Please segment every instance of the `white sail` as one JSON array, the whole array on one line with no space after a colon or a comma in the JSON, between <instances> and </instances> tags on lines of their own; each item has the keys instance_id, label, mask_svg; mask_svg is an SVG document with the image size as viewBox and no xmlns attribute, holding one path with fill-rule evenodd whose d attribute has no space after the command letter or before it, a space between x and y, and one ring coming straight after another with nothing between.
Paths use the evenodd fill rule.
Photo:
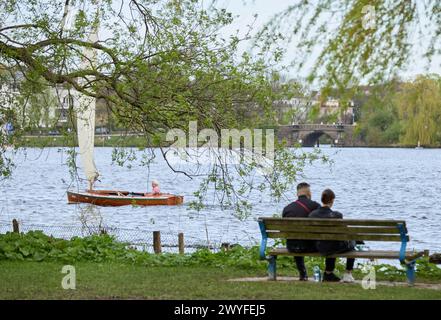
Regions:
<instances>
[{"instance_id":1,"label":"white sail","mask_svg":"<svg viewBox=\"0 0 441 320\"><path fill-rule=\"evenodd\" d=\"M99 176L94 159L94 144L95 122L95 112L96 104L95 99L81 94L78 94L78 102L76 110L77 120L77 132L78 136L79 152L85 176L89 183L93 184Z\"/></svg>"},{"instance_id":2,"label":"white sail","mask_svg":"<svg viewBox=\"0 0 441 320\"><path fill-rule=\"evenodd\" d=\"M79 152L85 176L89 183L89 188L92 188L93 184L97 179L99 175L94 160L94 147L95 125L95 121L96 99L78 92L76 108L77 124L77 131L79 148ZM91 48L83 48L83 56L81 64L82 69L93 67L97 59L97 54L95 49ZM96 43L98 40L98 33L99 25L96 24L90 34L88 41L90 43ZM86 79L81 79L79 84L86 85L88 80L94 80L91 78ZM100 1L97 4L99 8ZM99 12L98 8L97 16Z\"/></svg>"}]
</instances>

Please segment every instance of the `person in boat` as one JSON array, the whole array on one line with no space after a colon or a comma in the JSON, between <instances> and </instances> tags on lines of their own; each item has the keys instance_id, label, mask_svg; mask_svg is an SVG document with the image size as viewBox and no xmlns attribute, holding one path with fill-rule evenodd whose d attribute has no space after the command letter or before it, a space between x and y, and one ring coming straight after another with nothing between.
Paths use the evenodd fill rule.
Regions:
<instances>
[{"instance_id":1,"label":"person in boat","mask_svg":"<svg viewBox=\"0 0 441 320\"><path fill-rule=\"evenodd\" d=\"M297 184L297 200L296 200L288 205L283 209L282 218L307 218L311 212L321 207L320 204L310 199L312 196L309 183L304 182ZM306 253L317 252L314 240L301 240L287 239L287 248L289 252ZM303 256L295 257L294 258L300 277L300 281L307 281L308 278Z\"/></svg>"},{"instance_id":2,"label":"person in boat","mask_svg":"<svg viewBox=\"0 0 441 320\"><path fill-rule=\"evenodd\" d=\"M159 182L157 180L153 180L152 183L152 194L155 195L159 195L161 193L160 190Z\"/></svg>"},{"instance_id":3,"label":"person in boat","mask_svg":"<svg viewBox=\"0 0 441 320\"><path fill-rule=\"evenodd\" d=\"M322 194L321 198L322 206L309 214L309 218L332 219L343 219L343 214L337 211L331 209L334 203L335 197L335 193L330 189L325 189ZM325 256L338 253L342 253L354 250L356 243L355 241L342 241L318 240L316 243L316 248L320 254ZM323 277L323 281L337 282L342 280L334 274L336 258L327 258L326 263L325 272ZM347 258L346 271L343 277L343 282L354 282L354 279L352 275L355 259Z\"/></svg>"}]
</instances>

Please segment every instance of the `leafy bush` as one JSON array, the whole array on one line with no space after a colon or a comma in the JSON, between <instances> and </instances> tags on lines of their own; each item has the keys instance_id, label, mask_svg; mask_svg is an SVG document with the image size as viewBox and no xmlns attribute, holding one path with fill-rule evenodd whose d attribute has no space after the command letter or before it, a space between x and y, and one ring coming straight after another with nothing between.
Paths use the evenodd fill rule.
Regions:
<instances>
[{"instance_id":1,"label":"leafy bush","mask_svg":"<svg viewBox=\"0 0 441 320\"><path fill-rule=\"evenodd\" d=\"M75 237L70 240L59 239L45 235L40 231L31 231L25 234L18 234L9 232L0 236L0 259L35 261L52 260L67 260L71 261L86 260L99 262L109 259L122 258L133 250L127 249L125 244L117 242L110 236L93 236L82 238Z\"/></svg>"},{"instance_id":2,"label":"leafy bush","mask_svg":"<svg viewBox=\"0 0 441 320\"><path fill-rule=\"evenodd\" d=\"M266 263L258 260L258 248L247 249L237 246L227 252L221 251L214 253L208 250L200 250L188 255L182 255L166 253L161 255L151 254L131 248L128 244L116 241L111 235L95 235L82 238L75 237L70 240L59 239L46 235L40 231L31 231L25 234L9 233L0 235L0 260L45 261L52 261L59 260L68 262L83 261L91 261L95 262L112 261L128 262L153 266L203 265L220 267L235 266L246 268L265 268Z\"/></svg>"},{"instance_id":3,"label":"leafy bush","mask_svg":"<svg viewBox=\"0 0 441 320\"><path fill-rule=\"evenodd\" d=\"M128 244L119 242L109 235L96 235L82 238L76 237L69 240L60 239L45 235L40 231L31 231L25 234L7 233L0 236L0 260L45 261L61 261L65 262L88 261L96 262L115 261L133 263L149 266L198 266L202 265L222 268L235 267L245 269L253 269L266 270L267 262L259 260L259 247L245 248L241 246L235 246L227 251L213 252L207 249L201 249L190 254L182 255L166 253L160 255L152 254L131 248ZM279 257L278 262L278 268L295 270L292 258L286 257ZM320 259L307 261L323 265Z\"/></svg>"},{"instance_id":4,"label":"leafy bush","mask_svg":"<svg viewBox=\"0 0 441 320\"><path fill-rule=\"evenodd\" d=\"M160 255L152 254L132 248L127 244L116 241L111 235L96 235L82 238L76 237L69 240L60 239L45 235L40 231L31 231L25 234L10 233L0 234L0 260L39 261L59 261L70 263L79 261L102 262L117 262L130 263L152 267L203 266L221 268L235 268L264 271L267 266L266 261L259 260L259 247L246 248L239 246L234 246L230 250L214 252L206 249L197 250L193 253L184 255L165 253ZM417 263L417 274L426 278L435 279L441 279L441 270L436 265L429 263L428 259L420 259ZM394 279L404 278L405 272L402 268L389 265L379 265L375 267L378 275L383 278ZM279 257L277 263L278 269L293 274L297 273L292 257ZM324 270L324 259L320 257L305 257L306 267L310 270L316 265ZM343 272L345 268L344 259L339 259L336 268L338 272Z\"/></svg>"}]
</instances>

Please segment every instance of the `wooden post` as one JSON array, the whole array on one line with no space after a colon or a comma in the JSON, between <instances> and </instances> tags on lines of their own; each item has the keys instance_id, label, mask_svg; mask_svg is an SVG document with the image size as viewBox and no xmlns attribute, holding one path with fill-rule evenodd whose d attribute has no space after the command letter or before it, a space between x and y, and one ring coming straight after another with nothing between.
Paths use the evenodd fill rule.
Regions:
<instances>
[{"instance_id":1,"label":"wooden post","mask_svg":"<svg viewBox=\"0 0 441 320\"><path fill-rule=\"evenodd\" d=\"M180 254L184 254L184 235L183 233L179 233L178 236L179 253Z\"/></svg>"},{"instance_id":2,"label":"wooden post","mask_svg":"<svg viewBox=\"0 0 441 320\"><path fill-rule=\"evenodd\" d=\"M15 233L19 233L19 224L17 220L15 219L13 219L12 222L13 228L13 232Z\"/></svg>"},{"instance_id":3,"label":"wooden post","mask_svg":"<svg viewBox=\"0 0 441 320\"><path fill-rule=\"evenodd\" d=\"M153 243L154 253L156 254L160 254L162 252L161 245L161 240L160 231L154 231L153 234Z\"/></svg>"}]
</instances>

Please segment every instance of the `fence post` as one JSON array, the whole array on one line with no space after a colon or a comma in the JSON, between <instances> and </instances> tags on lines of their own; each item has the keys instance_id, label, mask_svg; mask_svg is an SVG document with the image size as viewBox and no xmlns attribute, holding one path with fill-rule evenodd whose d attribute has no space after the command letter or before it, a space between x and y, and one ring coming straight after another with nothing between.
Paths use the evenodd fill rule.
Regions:
<instances>
[{"instance_id":1,"label":"fence post","mask_svg":"<svg viewBox=\"0 0 441 320\"><path fill-rule=\"evenodd\" d=\"M183 233L179 233L178 236L179 253L180 254L184 254L184 235Z\"/></svg>"},{"instance_id":2,"label":"fence post","mask_svg":"<svg viewBox=\"0 0 441 320\"><path fill-rule=\"evenodd\" d=\"M15 219L13 219L12 222L13 228L13 232L15 233L19 233L19 224L17 220Z\"/></svg>"},{"instance_id":3,"label":"fence post","mask_svg":"<svg viewBox=\"0 0 441 320\"><path fill-rule=\"evenodd\" d=\"M160 231L154 231L153 234L153 243L154 253L156 254L160 254L162 250L161 247L161 240Z\"/></svg>"}]
</instances>

